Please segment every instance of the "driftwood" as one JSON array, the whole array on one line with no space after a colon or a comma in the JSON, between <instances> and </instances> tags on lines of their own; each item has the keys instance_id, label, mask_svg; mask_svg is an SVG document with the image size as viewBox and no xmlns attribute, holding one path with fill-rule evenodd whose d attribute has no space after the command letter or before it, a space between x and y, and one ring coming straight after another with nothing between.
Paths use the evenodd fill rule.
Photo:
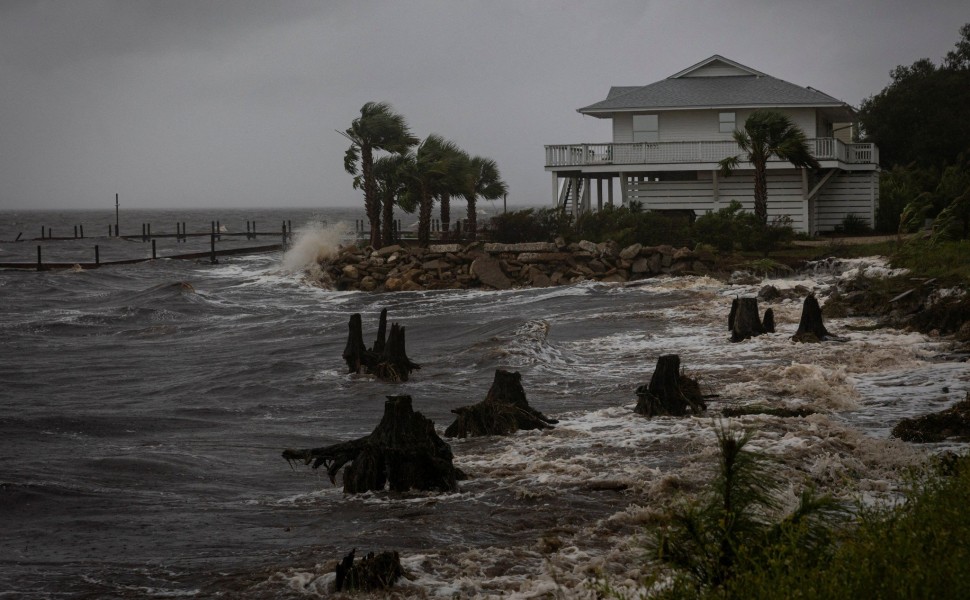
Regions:
<instances>
[{"instance_id":1,"label":"driftwood","mask_svg":"<svg viewBox=\"0 0 970 600\"><path fill-rule=\"evenodd\" d=\"M283 458L290 462L300 461L316 469L322 465L326 467L331 482L336 484L336 474L346 464L343 475L344 492L351 493L386 490L404 492L412 489L427 491L458 491L457 481L465 478L464 473L453 465L451 447L436 434L433 421L413 410L411 396L387 396L384 414L381 421L371 434L362 438L325 447L310 449L288 449L283 451Z\"/></svg>"},{"instance_id":2,"label":"driftwood","mask_svg":"<svg viewBox=\"0 0 970 600\"><path fill-rule=\"evenodd\" d=\"M342 559L336 568L335 591L361 591L388 590L404 573L398 552L383 552L379 554L369 553L358 562L354 563L356 548Z\"/></svg>"},{"instance_id":3,"label":"driftwood","mask_svg":"<svg viewBox=\"0 0 970 600\"><path fill-rule=\"evenodd\" d=\"M445 431L445 437L459 437L491 435L506 435L519 430L527 430L551 428L557 421L547 417L529 406L521 381L520 373L498 369L495 373L494 379L485 399L476 404L451 410L457 415L455 420Z\"/></svg>"},{"instance_id":4,"label":"driftwood","mask_svg":"<svg viewBox=\"0 0 970 600\"><path fill-rule=\"evenodd\" d=\"M367 373L375 375L381 379L397 382L407 381L412 371L420 369L420 365L411 361L406 354L405 345L405 328L395 323L391 327L390 334L384 339L387 326L387 309L382 309L378 331L373 347L367 350L363 341L361 314L357 313L350 316L348 340L342 355L348 366L349 373Z\"/></svg>"},{"instance_id":5,"label":"driftwood","mask_svg":"<svg viewBox=\"0 0 970 600\"><path fill-rule=\"evenodd\" d=\"M814 294L810 294L804 300L803 307L798 328L792 339L798 342L819 342L831 338L838 339L827 331L823 323L821 309L819 304Z\"/></svg>"},{"instance_id":6,"label":"driftwood","mask_svg":"<svg viewBox=\"0 0 970 600\"><path fill-rule=\"evenodd\" d=\"M659 357L657 365L649 384L639 386L636 391L638 401L634 412L648 417L659 416L682 416L688 413L698 414L706 409L698 382L681 372L679 355L672 354Z\"/></svg>"},{"instance_id":7,"label":"driftwood","mask_svg":"<svg viewBox=\"0 0 970 600\"><path fill-rule=\"evenodd\" d=\"M774 328L774 321L773 310L767 309L764 322L759 316L758 302L757 298L735 298L732 302L728 320L728 328L731 332L731 342L737 342L766 333L773 332Z\"/></svg>"}]
</instances>

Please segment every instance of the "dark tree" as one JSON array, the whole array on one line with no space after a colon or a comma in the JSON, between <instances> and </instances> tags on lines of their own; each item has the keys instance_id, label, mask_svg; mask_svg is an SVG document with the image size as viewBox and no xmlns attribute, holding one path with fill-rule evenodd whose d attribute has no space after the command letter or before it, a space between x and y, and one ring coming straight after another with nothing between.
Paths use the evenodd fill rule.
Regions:
<instances>
[{"instance_id":1,"label":"dark tree","mask_svg":"<svg viewBox=\"0 0 970 600\"><path fill-rule=\"evenodd\" d=\"M867 141L875 143L879 149L881 163L887 167L912 164L936 168L953 163L960 154L970 150L970 111L965 110L970 101L970 23L960 28L961 38L939 67L925 57L908 66L897 66L891 73L892 82L879 93L864 100L861 104L859 118Z\"/></svg>"},{"instance_id":2,"label":"dark tree","mask_svg":"<svg viewBox=\"0 0 970 600\"><path fill-rule=\"evenodd\" d=\"M445 431L445 437L458 437L490 435L506 435L519 430L527 430L551 428L556 421L531 408L522 385L520 373L498 369L485 399L477 404L451 410L457 415L456 419Z\"/></svg>"},{"instance_id":3,"label":"dark tree","mask_svg":"<svg viewBox=\"0 0 970 600\"><path fill-rule=\"evenodd\" d=\"M389 490L399 492L411 490L436 491L458 491L457 481L465 477L461 470L453 466L451 447L436 434L433 421L413 410L411 396L387 396L384 414L381 421L371 434L359 439L313 449L288 449L283 451L283 458L290 462L301 461L315 468L325 466L332 483L336 484L336 474L346 465L343 476L344 491L348 493Z\"/></svg>"},{"instance_id":4,"label":"dark tree","mask_svg":"<svg viewBox=\"0 0 970 600\"><path fill-rule=\"evenodd\" d=\"M634 411L647 417L660 416L682 416L688 413L698 414L706 409L699 385L696 380L681 373L679 355L672 354L660 356L649 384L639 386L636 391L638 402Z\"/></svg>"}]
</instances>

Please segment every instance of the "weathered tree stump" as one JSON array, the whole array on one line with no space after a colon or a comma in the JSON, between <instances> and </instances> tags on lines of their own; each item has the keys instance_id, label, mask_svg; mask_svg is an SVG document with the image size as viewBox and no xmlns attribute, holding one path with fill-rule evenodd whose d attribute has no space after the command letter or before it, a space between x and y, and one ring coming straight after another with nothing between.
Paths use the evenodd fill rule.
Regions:
<instances>
[{"instance_id":1,"label":"weathered tree stump","mask_svg":"<svg viewBox=\"0 0 970 600\"><path fill-rule=\"evenodd\" d=\"M521 381L520 373L498 369L495 373L494 379L485 399L480 403L451 410L457 415L455 421L445 430L445 436L463 438L468 436L505 435L521 430L527 430L551 428L557 421L547 417L529 406Z\"/></svg>"},{"instance_id":2,"label":"weathered tree stump","mask_svg":"<svg viewBox=\"0 0 970 600\"><path fill-rule=\"evenodd\" d=\"M373 347L368 349L363 345L362 322L359 312L350 316L348 340L342 355L349 368L349 373L369 373L385 380L397 382L407 381L412 371L420 369L420 365L408 359L405 348L405 327L392 323L390 335L385 339L387 316L387 310L383 309L381 313L378 331Z\"/></svg>"},{"instance_id":3,"label":"weathered tree stump","mask_svg":"<svg viewBox=\"0 0 970 600\"><path fill-rule=\"evenodd\" d=\"M810 294L805 298L798 328L792 339L798 342L819 342L834 336L827 331L823 323L821 309L819 304L814 294Z\"/></svg>"},{"instance_id":4,"label":"weathered tree stump","mask_svg":"<svg viewBox=\"0 0 970 600\"><path fill-rule=\"evenodd\" d=\"M731 342L737 342L763 334L767 332L759 315L757 298L735 298L732 302L728 325L729 329L732 333ZM771 319L773 323L773 312Z\"/></svg>"},{"instance_id":5,"label":"weathered tree stump","mask_svg":"<svg viewBox=\"0 0 970 600\"><path fill-rule=\"evenodd\" d=\"M356 549L354 549L337 565L334 585L335 591L362 591L385 590L390 589L394 584L404 573L398 552L383 552L376 555L372 552L356 563L354 562Z\"/></svg>"},{"instance_id":6,"label":"weathered tree stump","mask_svg":"<svg viewBox=\"0 0 970 600\"><path fill-rule=\"evenodd\" d=\"M698 414L706 409L699 385L696 380L681 373L679 354L661 355L649 384L639 386L636 391L638 401L634 412L648 417L659 416L685 416L688 412Z\"/></svg>"},{"instance_id":7,"label":"weathered tree stump","mask_svg":"<svg viewBox=\"0 0 970 600\"><path fill-rule=\"evenodd\" d=\"M336 485L336 473L349 462L343 473L344 492L351 493L386 490L404 492L412 489L426 491L458 491L457 481L465 477L464 473L452 464L453 457L450 446L436 434L433 421L413 410L411 396L387 396L384 414L381 421L371 434L359 439L314 449L288 449L283 451L283 458L290 462L301 461L315 468L326 466L330 481Z\"/></svg>"},{"instance_id":8,"label":"weathered tree stump","mask_svg":"<svg viewBox=\"0 0 970 600\"><path fill-rule=\"evenodd\" d=\"M765 311L762 323L762 329L767 333L775 333L775 325L773 309L769 308Z\"/></svg>"}]
</instances>

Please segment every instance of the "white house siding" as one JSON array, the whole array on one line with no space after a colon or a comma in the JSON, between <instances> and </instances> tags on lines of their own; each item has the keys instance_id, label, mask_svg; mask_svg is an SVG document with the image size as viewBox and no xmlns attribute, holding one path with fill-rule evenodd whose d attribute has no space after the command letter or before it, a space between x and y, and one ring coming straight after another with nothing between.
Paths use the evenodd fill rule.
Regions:
<instances>
[{"instance_id":1,"label":"white house siding","mask_svg":"<svg viewBox=\"0 0 970 600\"><path fill-rule=\"evenodd\" d=\"M643 203L644 208L658 210L691 209L698 215L725 207L733 200L740 202L746 211L754 212L754 188L753 173L737 172L730 177L718 177L718 201L714 202L712 179L709 172L699 172L697 181L630 181L627 198ZM796 169L768 172L768 216L770 221L776 217L786 216L792 219L792 226L797 231L807 231L808 219L805 209L801 173Z\"/></svg>"},{"instance_id":2,"label":"white house siding","mask_svg":"<svg viewBox=\"0 0 970 600\"><path fill-rule=\"evenodd\" d=\"M615 113L612 118L613 126L613 143L633 143L633 117L632 113Z\"/></svg>"},{"instance_id":3,"label":"white house siding","mask_svg":"<svg viewBox=\"0 0 970 600\"><path fill-rule=\"evenodd\" d=\"M746 119L754 109L736 109L726 108L710 110L692 110L658 111L643 114L658 114L659 138L661 142L730 140L733 134L719 132L719 112L736 112L736 128L742 128ZM789 117L810 138L816 133L816 119L815 110L811 108L776 109ZM633 141L633 113L615 113L613 117L613 143L629 143Z\"/></svg>"},{"instance_id":4,"label":"white house siding","mask_svg":"<svg viewBox=\"0 0 970 600\"><path fill-rule=\"evenodd\" d=\"M874 222L874 213L878 200L878 179L879 175L877 171L864 171L862 172L843 172L833 176L819 193L815 205L816 217L815 226L818 231L831 231L842 224L847 215L854 215L872 226Z\"/></svg>"}]
</instances>

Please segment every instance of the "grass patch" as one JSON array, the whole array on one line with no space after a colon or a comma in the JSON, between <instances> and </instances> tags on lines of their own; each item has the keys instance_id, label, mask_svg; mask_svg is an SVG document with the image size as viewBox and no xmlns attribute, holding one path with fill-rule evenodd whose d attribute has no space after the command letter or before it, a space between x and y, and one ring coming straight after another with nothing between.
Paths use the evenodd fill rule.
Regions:
<instances>
[{"instance_id":1,"label":"grass patch","mask_svg":"<svg viewBox=\"0 0 970 600\"><path fill-rule=\"evenodd\" d=\"M904 267L922 276L937 278L948 281L958 280L965 283L970 281L970 240L951 241L934 243L927 240L915 240L899 247L898 251L892 255L891 261L894 267Z\"/></svg>"}]
</instances>

